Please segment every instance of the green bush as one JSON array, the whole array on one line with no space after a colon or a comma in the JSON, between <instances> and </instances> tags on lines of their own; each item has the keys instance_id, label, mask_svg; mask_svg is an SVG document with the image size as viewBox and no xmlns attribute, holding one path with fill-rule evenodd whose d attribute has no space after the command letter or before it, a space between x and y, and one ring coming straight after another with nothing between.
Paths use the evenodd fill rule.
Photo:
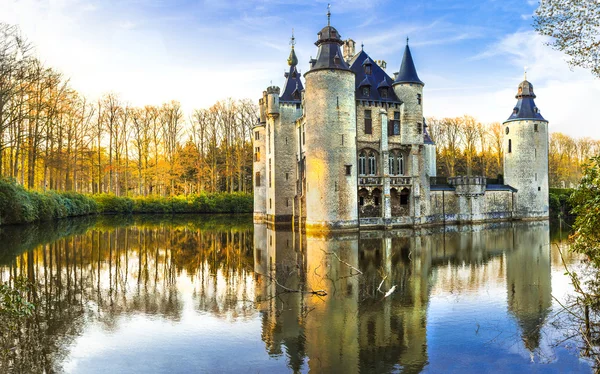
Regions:
<instances>
[{"instance_id":1,"label":"green bush","mask_svg":"<svg viewBox=\"0 0 600 374\"><path fill-rule=\"evenodd\" d=\"M173 213L251 213L253 210L253 198L251 194L243 193L203 193L198 195L167 197L153 196L128 198L107 194L94 195L93 197L98 205L98 211L102 213L124 214L133 213L158 214Z\"/></svg>"},{"instance_id":2,"label":"green bush","mask_svg":"<svg viewBox=\"0 0 600 374\"><path fill-rule=\"evenodd\" d=\"M63 192L61 193L52 191L44 192L28 191L13 181L8 179L0 179L0 224L11 224L30 223L36 221L44 221L72 216L78 216L92 214L97 212L97 206L95 201L89 197L78 193L70 192Z\"/></svg>"},{"instance_id":3,"label":"green bush","mask_svg":"<svg viewBox=\"0 0 600 374\"><path fill-rule=\"evenodd\" d=\"M5 224L31 223L37 221L45 221L67 217L87 215L96 213L113 214L147 213L152 214L179 213L251 213L253 209L253 198L251 194L243 193L205 193L187 196L165 197L154 196L144 197L120 197L110 194L100 194L89 196L73 192L60 192L50 191L44 192L28 191L13 181L0 178L0 225Z\"/></svg>"},{"instance_id":4,"label":"green bush","mask_svg":"<svg viewBox=\"0 0 600 374\"><path fill-rule=\"evenodd\" d=\"M574 190L572 189L550 188L549 191L549 205L552 216L566 216L571 215L572 207L570 200L570 198Z\"/></svg>"}]
</instances>

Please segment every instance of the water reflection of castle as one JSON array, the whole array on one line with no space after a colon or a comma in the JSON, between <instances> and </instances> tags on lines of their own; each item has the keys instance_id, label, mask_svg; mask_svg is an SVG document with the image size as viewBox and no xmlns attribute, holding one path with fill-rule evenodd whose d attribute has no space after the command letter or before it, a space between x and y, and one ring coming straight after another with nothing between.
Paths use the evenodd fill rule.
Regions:
<instances>
[{"instance_id":1,"label":"water reflection of castle","mask_svg":"<svg viewBox=\"0 0 600 374\"><path fill-rule=\"evenodd\" d=\"M257 223L254 231L256 291L262 316L263 339L270 354L285 354L290 368L297 373L305 364L314 372L389 372L393 371L420 372L428 363L427 326L427 309L433 287L437 292L450 291L468 292L477 290L490 282L505 283L508 309L517 321L524 347L532 352L540 346L540 331L551 306L551 288L549 226L548 222L536 222L439 229L431 231L374 232L332 237L300 235L291 231L275 231ZM265 275L275 277L279 283L293 289L323 289L329 294L323 298L295 293L280 294L281 289ZM397 285L396 293L385 300L377 291L383 273L388 276L382 289L386 290L393 284ZM347 264L362 270L364 274L359 275ZM456 269L464 269L460 275Z\"/></svg>"}]
</instances>

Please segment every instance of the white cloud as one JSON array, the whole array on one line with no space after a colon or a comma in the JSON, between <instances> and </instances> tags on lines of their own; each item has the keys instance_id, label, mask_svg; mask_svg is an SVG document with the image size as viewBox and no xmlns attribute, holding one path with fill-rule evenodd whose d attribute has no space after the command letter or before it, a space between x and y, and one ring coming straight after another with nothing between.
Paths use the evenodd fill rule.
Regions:
<instances>
[{"instance_id":1,"label":"white cloud","mask_svg":"<svg viewBox=\"0 0 600 374\"><path fill-rule=\"evenodd\" d=\"M523 67L528 66L527 78L534 86L534 90L537 96L536 103L542 114L550 123L550 132L562 132L575 137L589 136L600 140L600 107L597 103L600 99L600 80L594 78L589 71L580 69L570 70L563 54L545 45L547 39L532 32L517 32L506 36L483 53L471 59L472 63L494 59L501 59L514 67L514 74L495 76L497 90L486 85L478 88L465 86L461 79L455 79L460 83L452 86L452 79L441 80L433 79L435 86L436 80L443 87L450 87L445 89L425 91L427 99L426 114L438 117L459 116L465 114L472 114L484 122L501 122L508 118L516 101L515 97L518 83L523 79Z\"/></svg>"}]
</instances>

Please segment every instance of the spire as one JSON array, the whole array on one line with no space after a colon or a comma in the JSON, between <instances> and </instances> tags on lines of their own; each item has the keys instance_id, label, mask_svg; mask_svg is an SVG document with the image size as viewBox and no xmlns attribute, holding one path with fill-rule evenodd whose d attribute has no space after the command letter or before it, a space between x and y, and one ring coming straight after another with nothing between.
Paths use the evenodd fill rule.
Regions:
<instances>
[{"instance_id":1,"label":"spire","mask_svg":"<svg viewBox=\"0 0 600 374\"><path fill-rule=\"evenodd\" d=\"M289 56L287 60L289 66L295 66L298 64L298 60L295 53L294 47L296 43L295 40L294 34L294 30L292 28L292 34L290 42L291 47L291 51Z\"/></svg>"},{"instance_id":2,"label":"spire","mask_svg":"<svg viewBox=\"0 0 600 374\"><path fill-rule=\"evenodd\" d=\"M413 60L410 49L408 43L409 40L407 36L407 44L405 48L404 54L401 65L400 70L394 82L395 84L402 83L413 83L423 85L425 84L419 79Z\"/></svg>"},{"instance_id":3,"label":"spire","mask_svg":"<svg viewBox=\"0 0 600 374\"><path fill-rule=\"evenodd\" d=\"M319 49L316 60L311 60L310 70L306 74L310 73L312 71L322 69L328 69L349 70L347 62L342 58L343 54L340 48L344 43L341 38L341 36L335 28L336 27L331 26L330 19L331 14L330 9L330 5L328 5L328 11L327 15L329 23L318 32L318 40L314 43Z\"/></svg>"}]
</instances>

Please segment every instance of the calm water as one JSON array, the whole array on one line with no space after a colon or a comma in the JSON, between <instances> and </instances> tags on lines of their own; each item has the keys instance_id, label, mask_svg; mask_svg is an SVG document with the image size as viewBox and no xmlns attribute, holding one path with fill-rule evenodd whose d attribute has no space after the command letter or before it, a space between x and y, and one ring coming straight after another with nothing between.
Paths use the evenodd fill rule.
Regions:
<instances>
[{"instance_id":1,"label":"calm water","mask_svg":"<svg viewBox=\"0 0 600 374\"><path fill-rule=\"evenodd\" d=\"M492 372L591 372L589 362L579 358L576 342L564 340L556 298L563 301L571 291L555 243L561 244L561 233L544 222L442 228L417 231L372 232L330 237L308 236L252 224L251 217L181 217L93 218L63 221L42 226L0 228L0 264L2 281L21 274L36 282L37 315L33 337L21 354L32 371L87 373L234 373L337 372L341 373ZM285 289L326 292L326 297L306 293L284 293ZM579 259L567 256L567 262L576 266ZM386 298L383 294L395 285L395 292Z\"/></svg>"}]
</instances>

